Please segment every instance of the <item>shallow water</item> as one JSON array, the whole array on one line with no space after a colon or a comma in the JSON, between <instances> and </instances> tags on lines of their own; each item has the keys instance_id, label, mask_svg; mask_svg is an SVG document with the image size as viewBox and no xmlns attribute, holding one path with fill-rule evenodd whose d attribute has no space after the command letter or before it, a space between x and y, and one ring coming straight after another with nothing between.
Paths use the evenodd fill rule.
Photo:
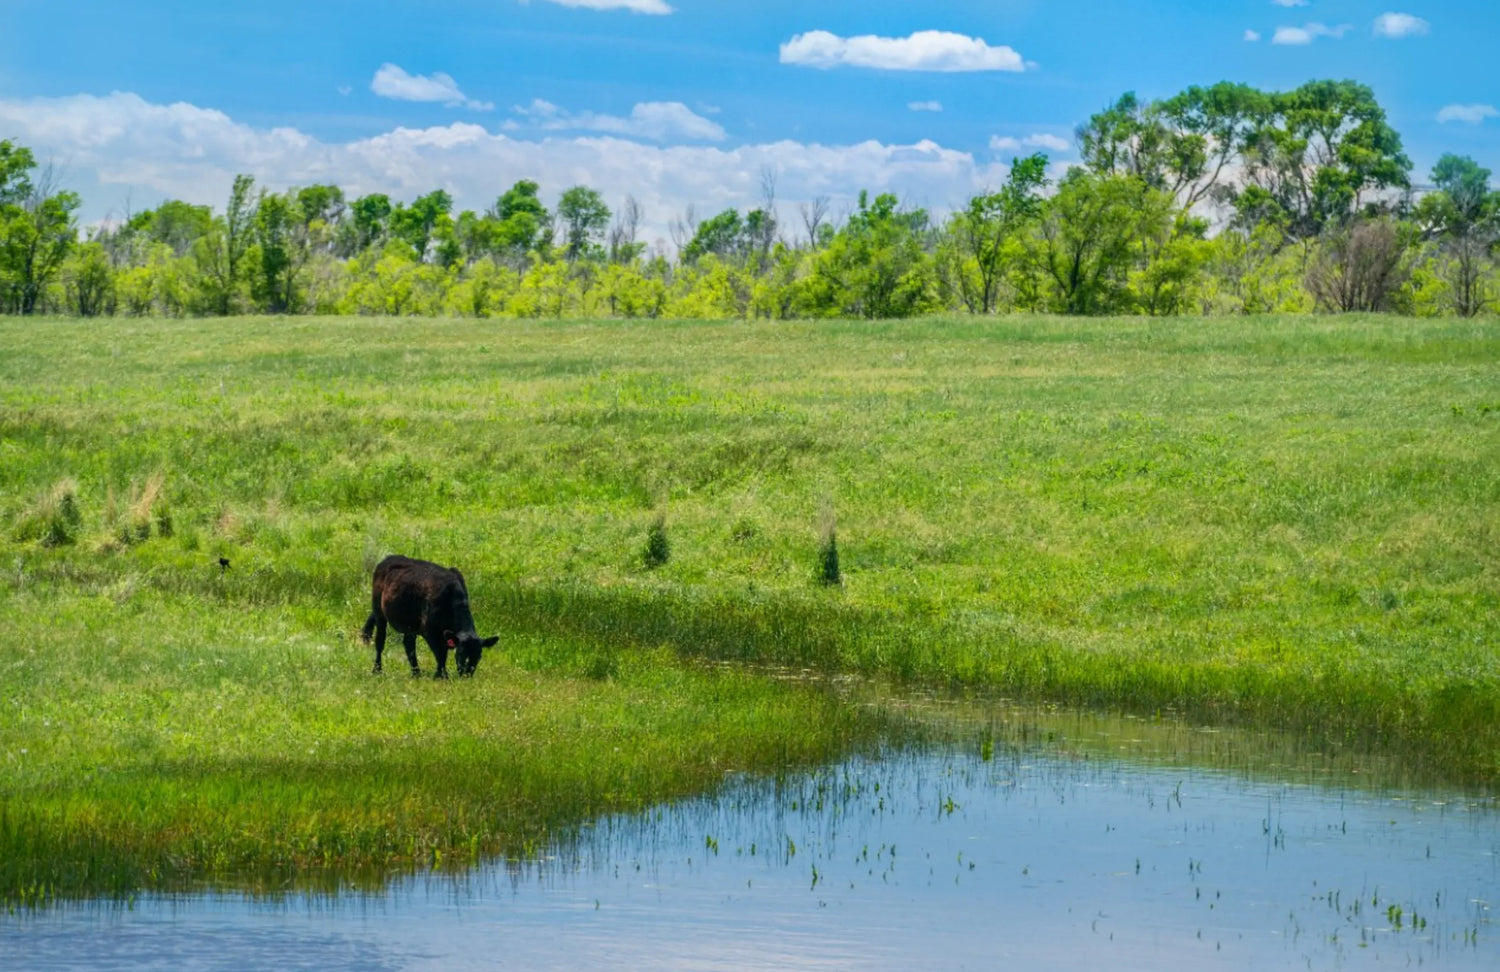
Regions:
<instances>
[{"instance_id":1,"label":"shallow water","mask_svg":"<svg viewBox=\"0 0 1500 972\"><path fill-rule=\"evenodd\" d=\"M231 895L144 898L130 905L72 905L0 921L0 969L122 968L442 969L610 966L634 968L1077 968L1093 962L1102 968L1500 968L1500 934L1492 910L1500 895L1500 817L1492 800L1470 795L1371 790L1364 784L1266 782L1243 773L1089 757L1045 743L894 750L778 783L731 779L719 796L598 822L546 860L488 865L458 879L434 874L400 881L384 894L258 902Z\"/></svg>"}]
</instances>

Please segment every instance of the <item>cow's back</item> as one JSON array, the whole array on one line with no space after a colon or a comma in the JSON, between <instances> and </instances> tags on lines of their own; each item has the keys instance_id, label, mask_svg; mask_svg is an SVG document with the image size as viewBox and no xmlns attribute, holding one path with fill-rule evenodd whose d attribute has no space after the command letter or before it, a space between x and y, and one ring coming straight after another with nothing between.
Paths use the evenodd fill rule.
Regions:
<instances>
[{"instance_id":1,"label":"cow's back","mask_svg":"<svg viewBox=\"0 0 1500 972\"><path fill-rule=\"evenodd\" d=\"M471 626L466 587L458 572L433 563L399 555L393 555L384 559L376 568L373 579L374 593L388 622L400 632L418 633L430 625L459 631L466 620Z\"/></svg>"}]
</instances>

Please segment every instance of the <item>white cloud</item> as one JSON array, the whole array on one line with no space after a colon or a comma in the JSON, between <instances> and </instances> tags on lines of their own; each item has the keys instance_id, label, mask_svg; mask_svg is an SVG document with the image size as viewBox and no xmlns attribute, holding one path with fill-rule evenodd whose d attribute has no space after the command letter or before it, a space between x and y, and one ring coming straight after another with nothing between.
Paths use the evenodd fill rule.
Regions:
<instances>
[{"instance_id":1,"label":"white cloud","mask_svg":"<svg viewBox=\"0 0 1500 972\"><path fill-rule=\"evenodd\" d=\"M1247 29L1244 33L1243 37L1246 42L1258 42L1262 39L1262 35L1255 30Z\"/></svg>"},{"instance_id":2,"label":"white cloud","mask_svg":"<svg viewBox=\"0 0 1500 972\"><path fill-rule=\"evenodd\" d=\"M1313 22L1300 27L1279 27L1273 36L1271 44L1301 46L1310 44L1319 37L1342 38L1353 26L1346 23L1332 28L1320 22Z\"/></svg>"},{"instance_id":3,"label":"white cloud","mask_svg":"<svg viewBox=\"0 0 1500 972\"><path fill-rule=\"evenodd\" d=\"M546 0L552 3L572 8L581 8L597 10L627 10L635 13L657 15L665 15L673 13L675 9L662 0Z\"/></svg>"},{"instance_id":4,"label":"white cloud","mask_svg":"<svg viewBox=\"0 0 1500 972\"><path fill-rule=\"evenodd\" d=\"M1275 5L1288 8L1297 7L1303 7L1308 5L1308 0L1270 0Z\"/></svg>"},{"instance_id":5,"label":"white cloud","mask_svg":"<svg viewBox=\"0 0 1500 972\"><path fill-rule=\"evenodd\" d=\"M382 97L405 101L439 103L452 107L466 107L477 110L488 111L493 109L493 104L470 99L461 91L452 77L442 72L436 72L430 76L410 74L395 64L385 63L375 73L370 86L371 91Z\"/></svg>"},{"instance_id":6,"label":"white cloud","mask_svg":"<svg viewBox=\"0 0 1500 972\"><path fill-rule=\"evenodd\" d=\"M1376 35L1394 39L1425 35L1430 32L1430 24L1424 19L1405 13L1387 12L1376 18L1374 27Z\"/></svg>"},{"instance_id":7,"label":"white cloud","mask_svg":"<svg viewBox=\"0 0 1500 972\"><path fill-rule=\"evenodd\" d=\"M823 30L816 30L794 36L780 47L780 62L824 69L845 66L911 71L956 72L1003 71L1019 72L1035 66L1024 61L1020 54L1008 46L991 46L982 39L945 31L918 31L905 38L891 38L867 35L844 38Z\"/></svg>"},{"instance_id":8,"label":"white cloud","mask_svg":"<svg viewBox=\"0 0 1500 972\"><path fill-rule=\"evenodd\" d=\"M940 101L914 101L907 104L910 111L917 112L930 112L939 113L943 111L943 107Z\"/></svg>"},{"instance_id":9,"label":"white cloud","mask_svg":"<svg viewBox=\"0 0 1500 972\"><path fill-rule=\"evenodd\" d=\"M1494 106L1487 104L1454 104L1442 108L1436 117L1440 123L1461 122L1474 125L1482 124L1486 119L1500 117L1500 111Z\"/></svg>"},{"instance_id":10,"label":"white cloud","mask_svg":"<svg viewBox=\"0 0 1500 972\"><path fill-rule=\"evenodd\" d=\"M1072 146L1067 140L1054 135L1039 133L1018 138L1010 137L992 136L989 143L990 150L997 152L1014 152L1023 148L1046 149L1056 152L1065 152Z\"/></svg>"},{"instance_id":11,"label":"white cloud","mask_svg":"<svg viewBox=\"0 0 1500 972\"><path fill-rule=\"evenodd\" d=\"M272 190L324 181L337 183L354 196L380 191L405 200L440 187L452 193L459 208L483 209L519 178L537 179L549 194L579 183L597 188L612 205L632 194L645 209L644 240L666 239L668 222L693 204L700 213L757 204L762 169L776 171L783 214L792 223L797 203L828 195L836 210L850 205L860 189L891 193L937 211L962 206L970 196L1005 181L1006 167L929 141L897 146L871 140L847 146L783 141L726 148L697 145L654 146L612 135L515 137L467 122L423 129L398 128L370 138L328 143L291 128L257 129L236 121L222 112L185 103L156 104L130 93L22 100L0 99L0 130L60 165L84 196L83 220L99 219L130 198L137 209L167 196L222 208L235 173L248 173Z\"/></svg>"},{"instance_id":12,"label":"white cloud","mask_svg":"<svg viewBox=\"0 0 1500 972\"><path fill-rule=\"evenodd\" d=\"M722 141L728 136L722 126L694 112L681 102L646 102L635 104L629 118L588 112L571 113L547 101L536 99L530 105L513 109L545 130L556 131L595 131L661 141L673 138L708 141Z\"/></svg>"}]
</instances>

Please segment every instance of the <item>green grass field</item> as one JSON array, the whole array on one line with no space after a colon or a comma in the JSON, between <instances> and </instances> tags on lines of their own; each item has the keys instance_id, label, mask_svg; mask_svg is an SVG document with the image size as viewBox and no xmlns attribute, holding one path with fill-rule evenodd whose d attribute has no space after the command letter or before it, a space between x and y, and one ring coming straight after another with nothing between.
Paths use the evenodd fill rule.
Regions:
<instances>
[{"instance_id":1,"label":"green grass field","mask_svg":"<svg viewBox=\"0 0 1500 972\"><path fill-rule=\"evenodd\" d=\"M1500 324L1365 317L1169 321L1017 319L825 324L553 323L346 319L98 322L0 319L0 895L15 900L223 879L267 887L523 851L593 814L711 788L729 770L774 771L832 757L865 736L871 719L825 693L698 661L771 663L1205 721L1294 730L1325 748L1373 747L1459 783L1500 780ZM369 569L390 551L462 566L482 633L503 635L470 682L411 681L397 650L378 679L356 634L368 608ZM820 531L834 516L843 586L818 584ZM671 559L647 568L647 529L664 516Z\"/></svg>"}]
</instances>

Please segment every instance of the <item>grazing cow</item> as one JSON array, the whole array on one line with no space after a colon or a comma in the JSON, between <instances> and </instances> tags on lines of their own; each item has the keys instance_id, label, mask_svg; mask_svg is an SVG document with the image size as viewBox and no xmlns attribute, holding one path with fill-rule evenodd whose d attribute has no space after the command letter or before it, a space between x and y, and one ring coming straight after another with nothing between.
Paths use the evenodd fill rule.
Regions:
<instances>
[{"instance_id":1,"label":"grazing cow","mask_svg":"<svg viewBox=\"0 0 1500 972\"><path fill-rule=\"evenodd\" d=\"M431 648L437 663L436 678L448 678L446 665L449 650L455 650L459 676L473 676L484 649L497 644L499 637L482 639L476 634L464 578L456 568L445 568L433 563L397 555L386 558L376 567L373 578L372 608L361 635L367 644L375 634L375 673L382 672L382 657L388 624L403 635L403 643L413 677L420 675L416 652L416 638L420 634Z\"/></svg>"}]
</instances>

